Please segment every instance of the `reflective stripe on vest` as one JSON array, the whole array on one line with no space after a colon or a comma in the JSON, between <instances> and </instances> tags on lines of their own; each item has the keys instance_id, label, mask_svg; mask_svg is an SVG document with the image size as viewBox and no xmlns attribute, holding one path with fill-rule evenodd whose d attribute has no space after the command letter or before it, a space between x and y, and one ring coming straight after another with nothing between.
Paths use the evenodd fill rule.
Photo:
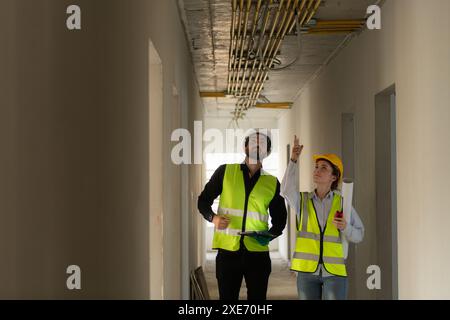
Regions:
<instances>
[{"instance_id":1,"label":"reflective stripe on vest","mask_svg":"<svg viewBox=\"0 0 450 320\"><path fill-rule=\"evenodd\" d=\"M293 256L295 259L299 259L315 261L318 262L320 258L320 255L313 254L300 252L295 252ZM326 263L341 264L345 264L345 260L343 258L327 257L323 257L323 261Z\"/></svg>"},{"instance_id":2,"label":"reflective stripe on vest","mask_svg":"<svg viewBox=\"0 0 450 320\"><path fill-rule=\"evenodd\" d=\"M219 207L218 210L218 214L229 215L230 215L238 217L243 217L244 214L244 210L233 209L227 208L223 208ZM247 211L247 218L262 221L267 223L268 221L268 215L266 214L261 214L257 212L255 212Z\"/></svg>"},{"instance_id":3,"label":"reflective stripe on vest","mask_svg":"<svg viewBox=\"0 0 450 320\"><path fill-rule=\"evenodd\" d=\"M321 239L321 230L319 225L312 198L313 194L301 193L301 211L300 216L301 221L297 224L300 228L297 233L297 239L296 248L291 265L291 269L297 271L313 273L317 270L318 265L320 261ZM325 228L322 235L322 261L325 268L329 273L340 276L347 276L341 236L340 232L332 222L336 211L341 210L342 206L342 198L340 194L335 192Z\"/></svg>"},{"instance_id":4,"label":"reflective stripe on vest","mask_svg":"<svg viewBox=\"0 0 450 320\"><path fill-rule=\"evenodd\" d=\"M215 232L216 232L227 235L236 236L240 236L238 233L242 231L238 229L225 228L227 229L216 229Z\"/></svg>"},{"instance_id":5,"label":"reflective stripe on vest","mask_svg":"<svg viewBox=\"0 0 450 320\"><path fill-rule=\"evenodd\" d=\"M298 233L297 231L297 237L301 237L315 240L320 241L320 234L317 234L303 231L299 231ZM324 236L324 242L328 242L341 243L341 239L340 237L332 236Z\"/></svg>"},{"instance_id":6,"label":"reflective stripe on vest","mask_svg":"<svg viewBox=\"0 0 450 320\"><path fill-rule=\"evenodd\" d=\"M244 211L245 203L245 185L243 173L240 164L228 164L226 166L219 206L218 210L218 214L225 215L231 219L227 229L214 231L213 248L219 248L231 251L238 251L241 237L237 232L244 231L267 231L269 218L268 211L268 207L276 192L277 179L271 175L265 174L260 175L248 198L245 228L243 228ZM262 246L252 237L244 236L244 244L248 251L269 251L268 246Z\"/></svg>"}]
</instances>

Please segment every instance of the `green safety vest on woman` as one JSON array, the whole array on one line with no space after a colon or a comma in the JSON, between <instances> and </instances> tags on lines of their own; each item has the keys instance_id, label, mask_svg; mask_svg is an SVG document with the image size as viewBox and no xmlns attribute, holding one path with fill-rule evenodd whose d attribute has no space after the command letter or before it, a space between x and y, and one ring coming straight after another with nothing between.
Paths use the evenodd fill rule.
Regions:
<instances>
[{"instance_id":1,"label":"green safety vest on woman","mask_svg":"<svg viewBox=\"0 0 450 320\"><path fill-rule=\"evenodd\" d=\"M230 218L230 222L227 228L223 230L215 229L212 248L217 249L219 248L231 251L235 251L239 250L241 237L238 233L242 231L268 231L268 207L275 194L277 185L277 178L261 170L261 174L250 194L248 200L245 228L242 228L245 208L245 201L246 193L243 172L240 164L227 164L225 171L219 205L218 214L225 215ZM261 252L269 250L268 245L264 246L260 245L253 237L244 236L244 244L248 251Z\"/></svg>"},{"instance_id":2,"label":"green safety vest on woman","mask_svg":"<svg viewBox=\"0 0 450 320\"><path fill-rule=\"evenodd\" d=\"M325 228L322 231L319 225L317 216L312 199L314 193L306 193L301 193L301 201L300 224L297 220L297 235L296 246L291 265L291 270L309 273L313 273L317 271L319 263L322 263L326 271L337 276L347 276L345 264L342 240L343 235L341 233L332 222L336 211L342 210L342 198L339 193L335 192Z\"/></svg>"}]
</instances>

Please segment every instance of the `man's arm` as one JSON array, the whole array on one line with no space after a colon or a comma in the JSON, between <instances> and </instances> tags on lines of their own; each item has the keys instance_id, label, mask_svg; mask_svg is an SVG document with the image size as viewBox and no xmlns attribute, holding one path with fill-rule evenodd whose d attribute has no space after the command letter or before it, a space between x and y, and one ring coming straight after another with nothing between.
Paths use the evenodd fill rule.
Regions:
<instances>
[{"instance_id":1,"label":"man's arm","mask_svg":"<svg viewBox=\"0 0 450 320\"><path fill-rule=\"evenodd\" d=\"M281 235L286 225L287 216L287 212L284 198L280 194L280 184L277 179L277 186L275 194L269 205L269 211L271 218L272 226L269 232L274 235L277 236Z\"/></svg>"},{"instance_id":2,"label":"man's arm","mask_svg":"<svg viewBox=\"0 0 450 320\"><path fill-rule=\"evenodd\" d=\"M199 211L207 221L212 222L215 215L211 207L215 199L221 194L226 165L222 165L216 170L206 185L204 189L198 198L198 209Z\"/></svg>"}]
</instances>

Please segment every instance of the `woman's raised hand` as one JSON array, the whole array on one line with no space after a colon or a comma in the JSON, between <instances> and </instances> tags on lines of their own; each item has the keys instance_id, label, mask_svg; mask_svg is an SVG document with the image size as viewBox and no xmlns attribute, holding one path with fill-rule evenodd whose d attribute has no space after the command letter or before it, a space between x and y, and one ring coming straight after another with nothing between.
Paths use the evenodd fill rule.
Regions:
<instances>
[{"instance_id":1,"label":"woman's raised hand","mask_svg":"<svg viewBox=\"0 0 450 320\"><path fill-rule=\"evenodd\" d=\"M300 145L299 143L299 139L295 134L294 139L294 144L292 149L291 160L296 163L303 149L303 145Z\"/></svg>"}]
</instances>

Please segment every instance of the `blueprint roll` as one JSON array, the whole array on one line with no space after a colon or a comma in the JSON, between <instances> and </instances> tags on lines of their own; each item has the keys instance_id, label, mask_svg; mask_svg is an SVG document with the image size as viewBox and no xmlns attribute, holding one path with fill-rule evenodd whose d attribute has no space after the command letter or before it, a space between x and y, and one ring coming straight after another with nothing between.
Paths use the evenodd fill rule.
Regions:
<instances>
[{"instance_id":1,"label":"blueprint roll","mask_svg":"<svg viewBox=\"0 0 450 320\"><path fill-rule=\"evenodd\" d=\"M344 217L347 223L350 223L351 219L352 206L353 186L353 180L349 179L343 179L342 189L343 205L343 211ZM344 235L342 242L343 240L344 258L346 259L348 255L348 242Z\"/></svg>"}]
</instances>

